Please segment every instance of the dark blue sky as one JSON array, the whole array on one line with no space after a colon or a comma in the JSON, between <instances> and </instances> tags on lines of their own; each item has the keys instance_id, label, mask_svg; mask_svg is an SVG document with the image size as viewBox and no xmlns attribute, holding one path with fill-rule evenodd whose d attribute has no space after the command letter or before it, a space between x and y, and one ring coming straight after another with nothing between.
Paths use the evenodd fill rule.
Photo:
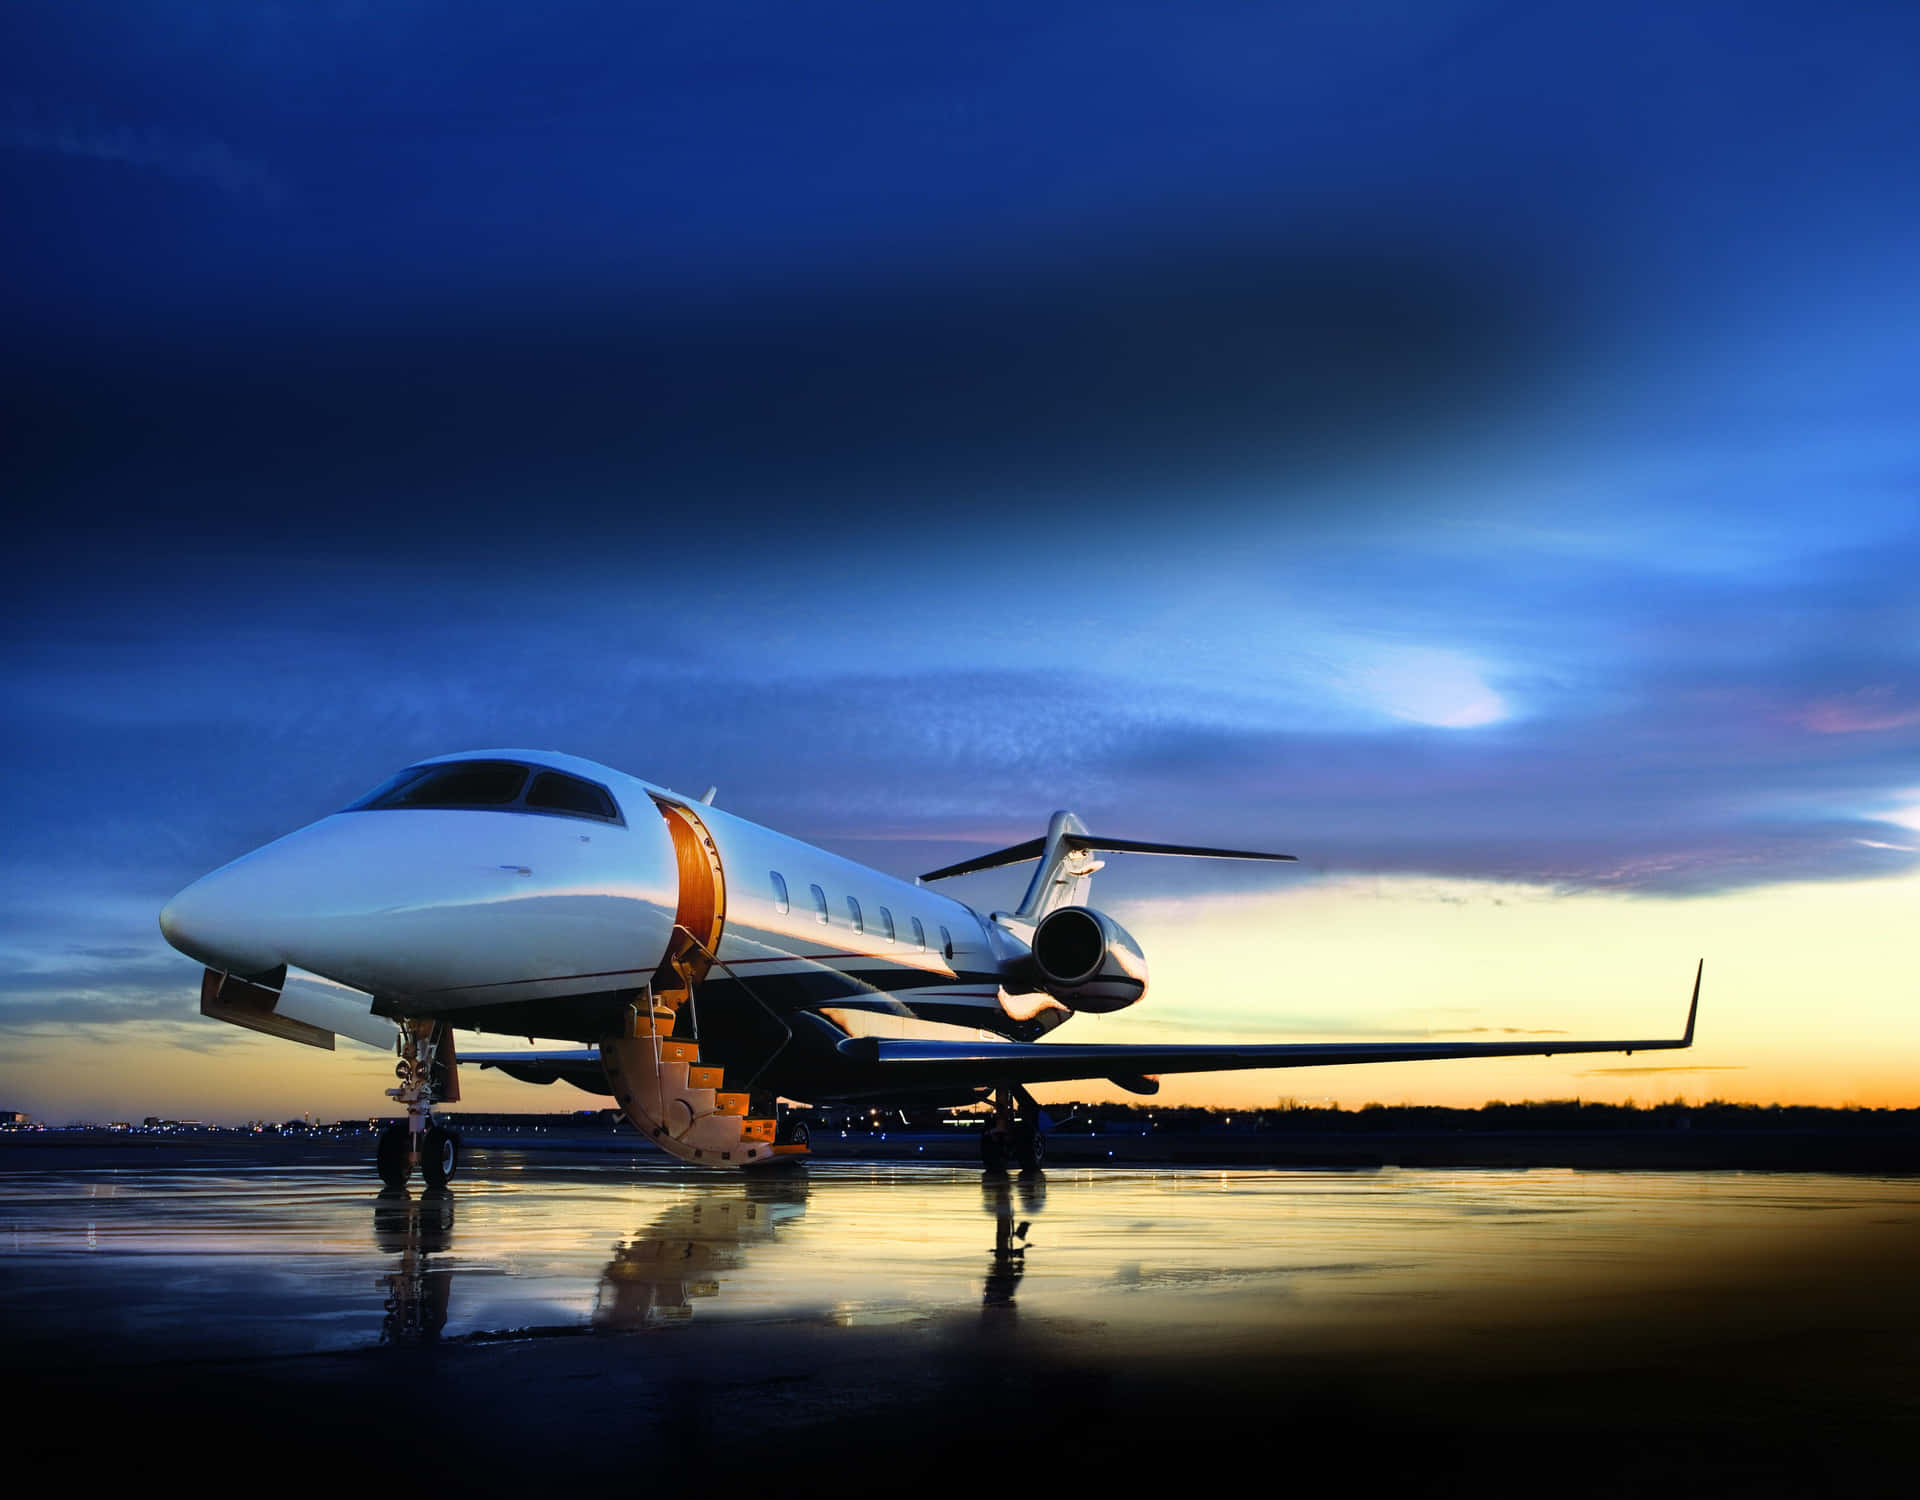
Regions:
<instances>
[{"instance_id":1,"label":"dark blue sky","mask_svg":"<svg viewBox=\"0 0 1920 1500\"><path fill-rule=\"evenodd\" d=\"M415 756L496 743L567 748L694 791L712 781L736 810L906 873L1036 831L1057 805L1122 834L1276 845L1324 869L1433 872L1674 895L1912 870L1920 837L1920 294L1920 14L1907 5L832 6L63 4L14 4L0 23L0 389L10 510L0 939L12 1018L186 1011L180 963L159 945L152 912L196 874L341 803ZM1245 872L1115 871L1114 894Z\"/></svg>"}]
</instances>

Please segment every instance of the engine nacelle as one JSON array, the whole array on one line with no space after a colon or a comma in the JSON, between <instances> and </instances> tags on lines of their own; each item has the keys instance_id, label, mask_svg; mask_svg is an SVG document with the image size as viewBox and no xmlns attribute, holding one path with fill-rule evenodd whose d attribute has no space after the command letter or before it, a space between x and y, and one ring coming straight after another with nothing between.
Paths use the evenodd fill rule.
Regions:
<instances>
[{"instance_id":1,"label":"engine nacelle","mask_svg":"<svg viewBox=\"0 0 1920 1500\"><path fill-rule=\"evenodd\" d=\"M1105 914L1089 907L1071 906L1056 909L1043 918L1034 931L1031 949L1042 988L1077 1012L1106 1013L1123 1009L1139 1000L1147 988L1147 966L1142 951L1131 935Z\"/></svg>"}]
</instances>

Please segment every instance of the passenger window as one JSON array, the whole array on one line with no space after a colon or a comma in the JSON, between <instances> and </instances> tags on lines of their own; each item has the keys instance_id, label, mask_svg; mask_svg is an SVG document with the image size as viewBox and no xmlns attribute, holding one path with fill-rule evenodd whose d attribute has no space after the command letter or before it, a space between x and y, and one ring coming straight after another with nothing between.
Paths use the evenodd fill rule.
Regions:
<instances>
[{"instance_id":1,"label":"passenger window","mask_svg":"<svg viewBox=\"0 0 1920 1500\"><path fill-rule=\"evenodd\" d=\"M954 957L954 947L952 938L946 926L942 925L939 929L942 941L942 951L947 961L951 964Z\"/></svg>"},{"instance_id":2,"label":"passenger window","mask_svg":"<svg viewBox=\"0 0 1920 1500\"><path fill-rule=\"evenodd\" d=\"M864 927L861 909L858 899L850 895L847 899L847 906L852 927L855 933L864 933Z\"/></svg>"},{"instance_id":3,"label":"passenger window","mask_svg":"<svg viewBox=\"0 0 1920 1500\"><path fill-rule=\"evenodd\" d=\"M619 814L609 794L600 786L575 777L551 771L537 774L525 802L529 809L618 821Z\"/></svg>"},{"instance_id":4,"label":"passenger window","mask_svg":"<svg viewBox=\"0 0 1920 1500\"><path fill-rule=\"evenodd\" d=\"M911 922L915 944L918 951L925 952L927 947L925 931L921 920L917 917L912 917Z\"/></svg>"},{"instance_id":5,"label":"passenger window","mask_svg":"<svg viewBox=\"0 0 1920 1500\"><path fill-rule=\"evenodd\" d=\"M769 871L774 897L774 903L778 913L786 914L790 908L788 889L783 877L778 871Z\"/></svg>"},{"instance_id":6,"label":"passenger window","mask_svg":"<svg viewBox=\"0 0 1920 1500\"><path fill-rule=\"evenodd\" d=\"M883 905L879 909L882 932L887 942L891 943L896 941L896 931L893 917L889 909Z\"/></svg>"},{"instance_id":7,"label":"passenger window","mask_svg":"<svg viewBox=\"0 0 1920 1500\"><path fill-rule=\"evenodd\" d=\"M822 887L814 883L810 888L816 911L816 920L822 924L827 924L829 920L829 910L827 898Z\"/></svg>"}]
</instances>

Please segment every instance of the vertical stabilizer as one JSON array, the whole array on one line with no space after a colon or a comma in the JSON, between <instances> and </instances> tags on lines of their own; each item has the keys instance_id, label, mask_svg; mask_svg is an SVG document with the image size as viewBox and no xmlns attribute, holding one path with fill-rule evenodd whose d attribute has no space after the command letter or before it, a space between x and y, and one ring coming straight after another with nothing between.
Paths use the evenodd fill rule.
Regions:
<instances>
[{"instance_id":1,"label":"vertical stabilizer","mask_svg":"<svg viewBox=\"0 0 1920 1500\"><path fill-rule=\"evenodd\" d=\"M1038 864L1015 916L1022 920L1035 923L1057 907L1083 904L1092 876L1105 865L1088 850L1090 837L1084 824L1070 811L1060 810L1053 813Z\"/></svg>"}]
</instances>

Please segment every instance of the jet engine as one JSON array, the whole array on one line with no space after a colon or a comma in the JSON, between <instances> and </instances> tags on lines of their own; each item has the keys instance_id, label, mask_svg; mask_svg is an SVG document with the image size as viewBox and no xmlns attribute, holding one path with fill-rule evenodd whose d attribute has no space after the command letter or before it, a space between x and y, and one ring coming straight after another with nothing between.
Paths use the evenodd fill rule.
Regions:
<instances>
[{"instance_id":1,"label":"jet engine","mask_svg":"<svg viewBox=\"0 0 1920 1500\"><path fill-rule=\"evenodd\" d=\"M1030 948L1043 989L1078 1012L1107 1013L1122 1009L1140 1000L1147 986L1147 965L1138 943L1106 914L1086 906L1065 906L1050 912L1035 928Z\"/></svg>"}]
</instances>

